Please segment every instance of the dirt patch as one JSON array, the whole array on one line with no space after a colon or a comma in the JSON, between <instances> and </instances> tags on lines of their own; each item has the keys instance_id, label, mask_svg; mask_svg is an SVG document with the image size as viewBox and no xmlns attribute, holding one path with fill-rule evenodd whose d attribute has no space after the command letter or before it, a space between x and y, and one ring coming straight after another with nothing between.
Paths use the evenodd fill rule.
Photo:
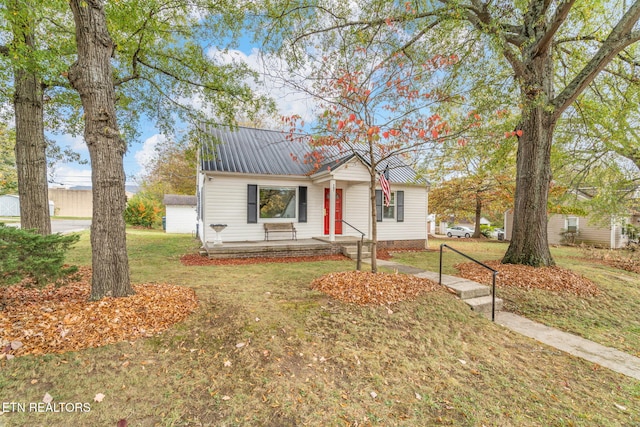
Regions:
<instances>
[{"instance_id":1,"label":"dirt patch","mask_svg":"<svg viewBox=\"0 0 640 427\"><path fill-rule=\"evenodd\" d=\"M362 305L388 305L402 301L415 299L420 293L443 290L438 284L430 280L404 274L374 273L358 271L331 273L314 280L311 285L312 289L316 289L344 302Z\"/></svg>"},{"instance_id":2,"label":"dirt patch","mask_svg":"<svg viewBox=\"0 0 640 427\"><path fill-rule=\"evenodd\" d=\"M134 285L135 294L129 297L117 298L104 298L98 301L88 301L90 294L91 271L90 267L82 267L68 284L62 287L48 286L40 290L26 287L23 283L0 290L4 310L0 310L0 358L34 354L58 353L105 345L122 341L131 341L144 337L155 335L187 317L198 305L193 289L162 283L150 283Z\"/></svg>"},{"instance_id":3,"label":"dirt patch","mask_svg":"<svg viewBox=\"0 0 640 427\"><path fill-rule=\"evenodd\" d=\"M509 286L527 289L540 289L562 293L571 293L578 296L596 296L601 292L596 284L585 277L570 270L555 266L551 267L532 267L523 265L507 264L502 264L498 261L487 261L483 262L499 272L496 278L497 286ZM474 263L462 263L455 266L460 272L460 276L470 280L489 285L492 281L492 274L486 269Z\"/></svg>"},{"instance_id":4,"label":"dirt patch","mask_svg":"<svg viewBox=\"0 0 640 427\"><path fill-rule=\"evenodd\" d=\"M346 261L350 259L342 255L301 256L299 257L284 257L262 258L236 258L214 259L210 259L205 256L202 256L198 254L186 254L181 257L181 261L183 265L190 266L226 265L242 265L266 263L289 263L304 262L327 261Z\"/></svg>"}]
</instances>

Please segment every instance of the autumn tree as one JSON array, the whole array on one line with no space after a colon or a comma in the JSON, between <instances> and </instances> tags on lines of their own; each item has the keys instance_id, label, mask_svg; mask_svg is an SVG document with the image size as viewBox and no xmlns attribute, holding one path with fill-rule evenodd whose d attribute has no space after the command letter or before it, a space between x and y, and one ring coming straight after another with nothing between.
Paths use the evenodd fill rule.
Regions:
<instances>
[{"instance_id":1,"label":"autumn tree","mask_svg":"<svg viewBox=\"0 0 640 427\"><path fill-rule=\"evenodd\" d=\"M174 142L170 140L165 140L156 145L154 157L146 164L146 172L141 181L142 190L151 195L161 202L165 194L173 194L194 195L196 191L196 174L197 152L195 143L184 142Z\"/></svg>"},{"instance_id":2,"label":"autumn tree","mask_svg":"<svg viewBox=\"0 0 640 427\"><path fill-rule=\"evenodd\" d=\"M483 42L484 49L493 53L494 60L511 71L511 89L517 90L520 120L516 129L522 132L518 142L513 236L502 262L537 266L554 264L548 247L547 230L547 201L551 178L551 150L554 132L559 120L578 98L610 65L626 62L634 68L638 62L627 49L640 39L636 25L640 15L640 1L633 1L628 8L625 1L579 3L574 0L530 0L526 2L507 1L499 2L479 0L445 0L419 3L407 2L403 4L376 0L366 0L345 5L332 1L317 2L305 8L274 0L268 4L285 23L292 44L341 28L353 33L382 31L389 23L402 27L406 38L401 50L435 37L453 43L465 43L469 34Z\"/></svg>"},{"instance_id":3,"label":"autumn tree","mask_svg":"<svg viewBox=\"0 0 640 427\"><path fill-rule=\"evenodd\" d=\"M315 150L308 160L319 165L337 155L351 152L363 158L369 168L369 177L371 228L371 270L376 273L377 231L376 186L380 175L388 166L393 177L393 169L407 163L413 163L429 147L459 136L461 129L452 130L442 116L429 112L437 105L461 100L457 96L447 93L447 81L441 78L440 71L455 66L458 61L457 55L438 54L431 57L426 57L413 51L389 53L371 41L382 39L397 44L400 34L390 22L384 32L356 35L338 32L323 40L323 48L312 61L307 55L307 67L312 70L309 79L315 83L311 86L297 85L297 89L305 91L319 102L319 116L311 131L310 141ZM475 116L470 116L464 126L474 126L477 120ZM295 81L289 79L288 84L296 85Z\"/></svg>"}]
</instances>

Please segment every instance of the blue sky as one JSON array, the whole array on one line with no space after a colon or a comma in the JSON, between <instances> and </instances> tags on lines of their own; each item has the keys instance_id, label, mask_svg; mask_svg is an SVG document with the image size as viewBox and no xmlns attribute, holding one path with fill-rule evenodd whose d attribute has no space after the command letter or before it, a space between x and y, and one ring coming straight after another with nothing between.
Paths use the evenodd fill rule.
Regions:
<instances>
[{"instance_id":1,"label":"blue sky","mask_svg":"<svg viewBox=\"0 0 640 427\"><path fill-rule=\"evenodd\" d=\"M256 85L252 84L254 90L267 93L276 101L280 115L288 115L299 114L307 120L311 119L313 107L312 102L304 95L282 87L265 73L265 67L282 68L277 64L278 60L272 58L272 63L266 66L264 61L260 59L260 51L251 44L247 38L241 41L237 49L222 53L213 49L208 50L209 55L214 56L221 62L227 62L233 60L245 62L263 76L261 82ZM144 120L139 123L140 138L136 142L130 143L129 149L124 158L124 166L127 177L127 184L137 184L137 179L145 170L145 163L152 158L156 144L164 138L150 121ZM91 184L91 169L89 164L83 165L76 163L65 163L55 166L53 174L54 185L74 186L79 185L86 186ZM81 136L61 135L47 135L63 148L69 147L80 154L83 159L89 159L88 149Z\"/></svg>"}]
</instances>

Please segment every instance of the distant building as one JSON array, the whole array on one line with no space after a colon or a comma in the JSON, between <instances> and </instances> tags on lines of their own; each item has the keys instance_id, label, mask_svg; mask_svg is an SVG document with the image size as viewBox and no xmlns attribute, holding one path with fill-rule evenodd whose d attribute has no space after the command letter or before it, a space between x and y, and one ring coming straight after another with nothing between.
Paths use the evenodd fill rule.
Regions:
<instances>
[{"instance_id":1,"label":"distant building","mask_svg":"<svg viewBox=\"0 0 640 427\"><path fill-rule=\"evenodd\" d=\"M20 207L19 196L15 195L2 195L0 198L0 217L20 217ZM54 201L50 200L49 203L49 207L50 215L53 215L55 205Z\"/></svg>"},{"instance_id":2,"label":"distant building","mask_svg":"<svg viewBox=\"0 0 640 427\"><path fill-rule=\"evenodd\" d=\"M197 200L196 196L182 195L168 195L164 195L164 203L166 207L165 229L166 233L185 234L196 234L197 221L196 212Z\"/></svg>"}]
</instances>

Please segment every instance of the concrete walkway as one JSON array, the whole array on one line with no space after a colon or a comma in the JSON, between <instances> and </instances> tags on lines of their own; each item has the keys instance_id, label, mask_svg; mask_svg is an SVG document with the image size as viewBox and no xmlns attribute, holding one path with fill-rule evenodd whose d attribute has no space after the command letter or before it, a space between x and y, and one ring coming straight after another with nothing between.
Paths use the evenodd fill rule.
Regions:
<instances>
[{"instance_id":1,"label":"concrete walkway","mask_svg":"<svg viewBox=\"0 0 640 427\"><path fill-rule=\"evenodd\" d=\"M495 322L511 330L572 355L597 364L627 376L640 380L640 358L628 354L612 348L601 345L573 334L561 331L508 312L496 312ZM394 269L402 273L415 275L419 277L428 278L437 282L439 274L404 265L391 261L377 260L378 265ZM453 283L454 276L443 276L443 284L448 287L448 282Z\"/></svg>"}]
</instances>

